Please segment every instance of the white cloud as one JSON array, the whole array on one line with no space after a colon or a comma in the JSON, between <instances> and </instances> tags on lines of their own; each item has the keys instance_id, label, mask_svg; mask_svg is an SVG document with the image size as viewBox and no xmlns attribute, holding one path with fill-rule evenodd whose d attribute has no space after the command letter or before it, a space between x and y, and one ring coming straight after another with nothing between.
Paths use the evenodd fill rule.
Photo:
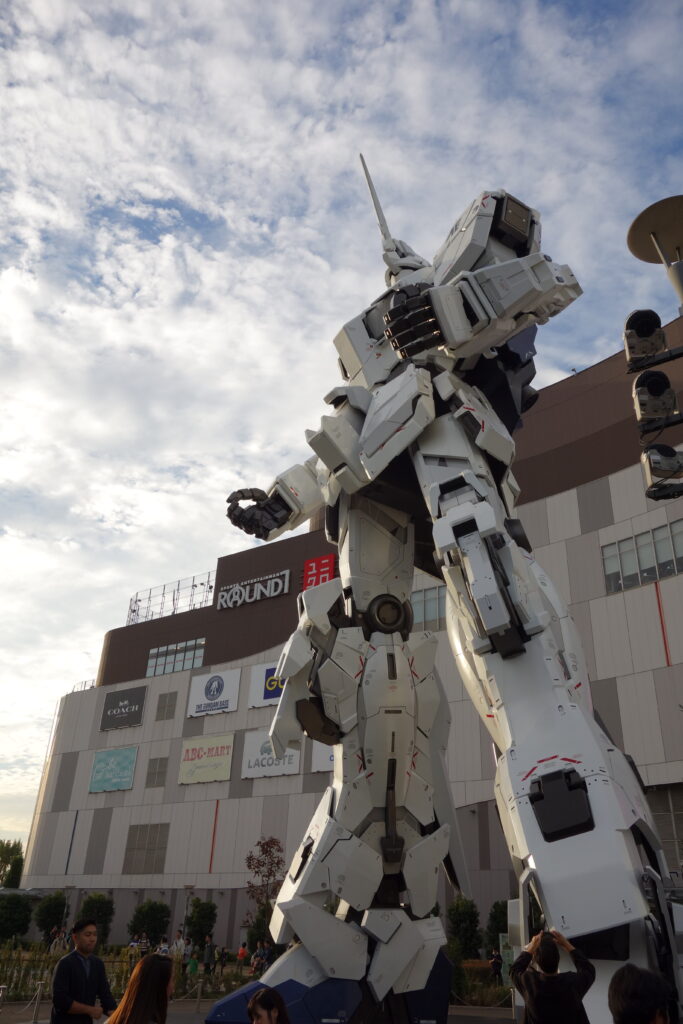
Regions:
<instances>
[{"instance_id":1,"label":"white cloud","mask_svg":"<svg viewBox=\"0 0 683 1024\"><path fill-rule=\"evenodd\" d=\"M681 8L672 0L647 6L635 2L598 8L515 0L314 3L310 0L186 4L176 1L13 0L0 16L0 74L7 89L0 150L0 343L3 645L0 668L13 713L8 766L0 765L0 792L44 735L55 699L97 669L102 633L124 621L128 597L135 590L211 568L217 557L246 543L223 519L225 494L236 485L261 485L305 453L303 433L322 413L322 395L337 381L333 334L384 288L379 238L356 153L365 152L393 231L431 258L464 205L483 188L502 186L542 210L547 251L573 266L586 291L582 300L539 333L539 380L546 384L617 349L623 316L637 305L655 305L669 319L676 310L662 271L636 263L625 249L626 228L642 206L680 188ZM41 753L28 769L23 820L18 797L0 807L0 833L28 827Z\"/></svg>"}]
</instances>

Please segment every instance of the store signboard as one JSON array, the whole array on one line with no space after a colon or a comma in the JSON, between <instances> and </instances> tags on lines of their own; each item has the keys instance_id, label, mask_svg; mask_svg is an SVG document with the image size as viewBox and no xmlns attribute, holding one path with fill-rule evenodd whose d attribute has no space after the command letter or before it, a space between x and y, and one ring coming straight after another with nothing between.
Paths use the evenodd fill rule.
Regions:
<instances>
[{"instance_id":1,"label":"store signboard","mask_svg":"<svg viewBox=\"0 0 683 1024\"><path fill-rule=\"evenodd\" d=\"M178 784L192 784L219 781L228 781L230 777L234 737L234 733L184 739L182 747L178 780Z\"/></svg>"},{"instance_id":2,"label":"store signboard","mask_svg":"<svg viewBox=\"0 0 683 1024\"><path fill-rule=\"evenodd\" d=\"M199 675L191 678L187 717L195 717L211 714L236 711L239 692L240 668Z\"/></svg>"},{"instance_id":3,"label":"store signboard","mask_svg":"<svg viewBox=\"0 0 683 1024\"><path fill-rule=\"evenodd\" d=\"M289 593L290 579L290 570L286 569L277 573L223 586L218 591L216 605L217 610L229 610L247 604L283 595Z\"/></svg>"},{"instance_id":4,"label":"store signboard","mask_svg":"<svg viewBox=\"0 0 683 1024\"><path fill-rule=\"evenodd\" d=\"M283 690L285 681L280 679L276 675L276 665L271 661L251 667L251 679L249 693L249 707L261 707L276 704L279 700Z\"/></svg>"},{"instance_id":5,"label":"store signboard","mask_svg":"<svg viewBox=\"0 0 683 1024\"><path fill-rule=\"evenodd\" d=\"M328 582L335 577L336 558L334 552L315 558L304 561L302 585L303 590Z\"/></svg>"},{"instance_id":6,"label":"store signboard","mask_svg":"<svg viewBox=\"0 0 683 1024\"><path fill-rule=\"evenodd\" d=\"M242 765L242 778L257 778L295 774L299 773L300 755L300 749L287 748L282 759L276 758L266 729L249 731L244 734L244 751Z\"/></svg>"},{"instance_id":7,"label":"store signboard","mask_svg":"<svg viewBox=\"0 0 683 1024\"><path fill-rule=\"evenodd\" d=\"M119 728L139 726L142 722L147 686L140 686L133 688L108 692L105 696L100 728L101 731Z\"/></svg>"},{"instance_id":8,"label":"store signboard","mask_svg":"<svg viewBox=\"0 0 683 1024\"><path fill-rule=\"evenodd\" d=\"M122 748L114 748L95 752L90 779L89 792L93 793L108 792L131 789L133 785L138 746L133 746Z\"/></svg>"},{"instance_id":9,"label":"store signboard","mask_svg":"<svg viewBox=\"0 0 683 1024\"><path fill-rule=\"evenodd\" d=\"M333 770L334 766L334 747L323 744L317 741L313 741L312 747L311 766L311 772L329 772Z\"/></svg>"}]
</instances>

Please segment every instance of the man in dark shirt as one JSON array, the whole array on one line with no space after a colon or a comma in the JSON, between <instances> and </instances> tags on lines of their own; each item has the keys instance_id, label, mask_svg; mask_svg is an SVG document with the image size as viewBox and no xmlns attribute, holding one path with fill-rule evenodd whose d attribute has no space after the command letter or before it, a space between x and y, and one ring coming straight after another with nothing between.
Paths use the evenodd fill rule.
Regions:
<instances>
[{"instance_id":1,"label":"man in dark shirt","mask_svg":"<svg viewBox=\"0 0 683 1024\"><path fill-rule=\"evenodd\" d=\"M56 966L53 977L53 1003L51 1015L51 1024L91 1024L91 1020L97 1020L105 1013L109 1014L117 1007L111 993L102 960L92 954L97 942L97 931L96 922L92 920L78 920L71 931L75 950L60 959Z\"/></svg>"},{"instance_id":2,"label":"man in dark shirt","mask_svg":"<svg viewBox=\"0 0 683 1024\"><path fill-rule=\"evenodd\" d=\"M592 985L595 978L595 969L588 959L557 931L553 930L549 933L539 932L517 958L510 969L510 975L516 988L524 998L525 1006L524 1024L590 1024L582 1002L583 997ZM558 973L560 947L570 954L577 971Z\"/></svg>"}]
</instances>

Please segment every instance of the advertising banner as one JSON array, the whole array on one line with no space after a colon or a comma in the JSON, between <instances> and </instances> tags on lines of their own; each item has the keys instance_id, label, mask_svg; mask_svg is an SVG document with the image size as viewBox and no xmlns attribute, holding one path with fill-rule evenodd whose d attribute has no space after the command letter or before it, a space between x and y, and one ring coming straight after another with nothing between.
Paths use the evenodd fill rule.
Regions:
<instances>
[{"instance_id":1,"label":"advertising banner","mask_svg":"<svg viewBox=\"0 0 683 1024\"><path fill-rule=\"evenodd\" d=\"M244 733L244 751L242 765L242 778L256 778L295 774L299 773L300 750L287 748L282 759L275 758L267 730L255 730Z\"/></svg>"},{"instance_id":2,"label":"advertising banner","mask_svg":"<svg viewBox=\"0 0 683 1024\"><path fill-rule=\"evenodd\" d=\"M206 783L216 781L228 781L230 777L234 737L234 733L184 739L181 753L178 784Z\"/></svg>"},{"instance_id":3,"label":"advertising banner","mask_svg":"<svg viewBox=\"0 0 683 1024\"><path fill-rule=\"evenodd\" d=\"M132 789L138 748L133 746L124 748L115 748L95 752L90 780L89 793L107 792Z\"/></svg>"},{"instance_id":4,"label":"advertising banner","mask_svg":"<svg viewBox=\"0 0 683 1024\"><path fill-rule=\"evenodd\" d=\"M141 725L142 720L147 686L141 686L123 690L111 691L106 694L101 721L100 731Z\"/></svg>"},{"instance_id":5,"label":"advertising banner","mask_svg":"<svg viewBox=\"0 0 683 1024\"><path fill-rule=\"evenodd\" d=\"M312 741L311 772L329 772L333 770L334 764L334 748L321 743L317 741Z\"/></svg>"},{"instance_id":6,"label":"advertising banner","mask_svg":"<svg viewBox=\"0 0 683 1024\"><path fill-rule=\"evenodd\" d=\"M249 707L259 707L277 704L282 693L285 680L281 680L275 675L276 667L272 661L251 667L251 679L249 693Z\"/></svg>"},{"instance_id":7,"label":"advertising banner","mask_svg":"<svg viewBox=\"0 0 683 1024\"><path fill-rule=\"evenodd\" d=\"M240 668L215 673L198 675L191 679L187 717L196 717L211 714L236 711L239 692Z\"/></svg>"},{"instance_id":8,"label":"advertising banner","mask_svg":"<svg viewBox=\"0 0 683 1024\"><path fill-rule=\"evenodd\" d=\"M229 584L221 587L217 595L216 610L227 610L241 606L246 603L250 603L283 595L289 593L290 579L290 569L285 569L277 573L237 583Z\"/></svg>"}]
</instances>

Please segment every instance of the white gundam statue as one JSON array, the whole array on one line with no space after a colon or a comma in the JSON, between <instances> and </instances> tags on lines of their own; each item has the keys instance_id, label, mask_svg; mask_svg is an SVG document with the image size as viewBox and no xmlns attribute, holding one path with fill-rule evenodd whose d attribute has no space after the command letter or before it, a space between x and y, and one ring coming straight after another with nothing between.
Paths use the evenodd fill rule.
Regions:
<instances>
[{"instance_id":1,"label":"white gundam statue","mask_svg":"<svg viewBox=\"0 0 683 1024\"><path fill-rule=\"evenodd\" d=\"M632 768L595 720L580 641L562 599L535 559L514 507L519 490L511 471L515 447L511 434L531 404L535 330L582 294L573 272L541 252L540 215L502 190L481 193L462 214L430 264L391 234L364 164L382 235L387 289L334 338L343 382L325 397L331 411L307 437L313 456L279 475L267 491L244 489L228 497L230 522L262 540L272 540L325 509L327 537L339 547L339 577L299 595L299 625L285 646L276 672L287 682L271 728L272 745L279 757L305 735L334 747L334 775L292 861L275 904L270 929L276 943L293 943L260 980L285 996L293 1021L446 1021L449 980L443 961L444 930L435 910L439 866L466 893L467 875L444 761L450 723L448 700L435 669L436 637L413 630L410 597L415 566L445 581L447 629L456 668L498 752L495 799L519 885L517 943L527 943L534 916L570 938L597 966L597 980L584 1002L592 1024L610 1021L605 991L611 974L627 959L663 971L682 996L676 934L683 931L683 908L672 903L667 867L644 795ZM227 1007L212 1020L233 1020Z\"/></svg>"}]
</instances>

